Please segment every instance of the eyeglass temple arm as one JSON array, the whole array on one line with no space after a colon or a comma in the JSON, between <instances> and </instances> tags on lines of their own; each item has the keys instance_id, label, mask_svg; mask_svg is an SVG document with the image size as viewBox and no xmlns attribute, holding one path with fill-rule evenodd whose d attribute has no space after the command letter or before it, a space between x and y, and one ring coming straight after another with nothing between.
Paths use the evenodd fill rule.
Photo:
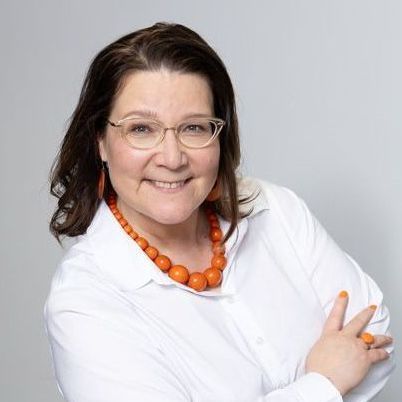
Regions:
<instances>
[{"instance_id":1,"label":"eyeglass temple arm","mask_svg":"<svg viewBox=\"0 0 402 402\"><path fill-rule=\"evenodd\" d=\"M112 126L114 127L118 127L121 126L109 120L106 121Z\"/></svg>"}]
</instances>

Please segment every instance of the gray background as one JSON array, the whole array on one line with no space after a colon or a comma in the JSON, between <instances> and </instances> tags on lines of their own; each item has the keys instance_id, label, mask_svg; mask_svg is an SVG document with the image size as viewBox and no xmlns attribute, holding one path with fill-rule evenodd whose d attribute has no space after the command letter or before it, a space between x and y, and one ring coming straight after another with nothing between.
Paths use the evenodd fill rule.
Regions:
<instances>
[{"instance_id":1,"label":"gray background","mask_svg":"<svg viewBox=\"0 0 402 402\"><path fill-rule=\"evenodd\" d=\"M0 150L1 200L0 385L0 400L6 402L49 402L60 401L51 369L51 363L42 322L42 311L52 275L63 252L48 232L47 225L55 203L48 195L47 175L66 126L66 122L76 103L85 72L93 56L104 46L121 35L161 20L184 23L196 30L217 50L227 65L236 89L241 126L244 174L261 177L291 188L306 200L309 206L340 245L353 256L381 287L392 315L392 331L398 342L402 335L400 302L402 242L402 163L400 159L402 118L402 2L382 0L308 1L160 1L24 1L3 1L0 5L1 146ZM400 400L402 370L399 366L376 401L389 402Z\"/></svg>"}]
</instances>

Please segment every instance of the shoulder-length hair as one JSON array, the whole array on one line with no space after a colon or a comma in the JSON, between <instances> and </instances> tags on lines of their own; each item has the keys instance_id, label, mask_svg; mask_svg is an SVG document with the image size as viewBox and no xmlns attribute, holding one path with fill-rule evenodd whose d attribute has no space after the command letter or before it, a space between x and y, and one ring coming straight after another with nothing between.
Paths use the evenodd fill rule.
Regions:
<instances>
[{"instance_id":1,"label":"shoulder-length hair","mask_svg":"<svg viewBox=\"0 0 402 402\"><path fill-rule=\"evenodd\" d=\"M231 223L223 241L224 243L235 230L239 219L248 215L250 211L241 216L239 205L250 201L250 196L239 200L236 176L236 171L240 162L240 147L234 90L229 76L223 62L212 48L197 33L182 25L161 22L124 36L107 46L97 54L89 67L77 105L71 117L68 128L50 172L50 193L58 199L58 204L49 224L50 230L60 244L60 236L73 237L85 233L93 218L99 205L97 185L102 163L99 152L98 141L105 133L106 126L115 98L127 75L137 71L157 71L163 68L177 72L199 74L207 80L212 90L215 116L224 119L226 123L219 137L221 151L219 165L218 176L222 197L212 205L217 212ZM104 198L114 191L108 175L106 175Z\"/></svg>"}]
</instances>

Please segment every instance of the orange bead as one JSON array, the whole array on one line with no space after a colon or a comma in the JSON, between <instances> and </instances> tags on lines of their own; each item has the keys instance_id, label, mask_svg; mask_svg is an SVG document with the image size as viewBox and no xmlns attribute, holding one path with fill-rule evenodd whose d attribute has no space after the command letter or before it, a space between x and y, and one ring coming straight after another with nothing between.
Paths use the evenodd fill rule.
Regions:
<instances>
[{"instance_id":1,"label":"orange bead","mask_svg":"<svg viewBox=\"0 0 402 402\"><path fill-rule=\"evenodd\" d=\"M219 220L213 209L207 209L206 213L210 226L210 238L212 242L212 250L214 255L211 261L211 267L202 272L194 272L190 275L187 268L182 265L172 265L171 260L166 255L159 255L159 251L154 247L150 246L147 240L136 233L123 216L117 207L116 198L110 197L108 200L108 206L124 230L155 263L163 272L167 272L170 278L180 283L185 284L193 289L197 291L203 291L207 286L214 287L218 286L221 282L223 277L222 272L227 263L225 255L225 245L221 242L223 235L219 224Z\"/></svg>"},{"instance_id":2,"label":"orange bead","mask_svg":"<svg viewBox=\"0 0 402 402\"><path fill-rule=\"evenodd\" d=\"M159 253L157 249L155 247L149 246L144 250L147 255L153 260L157 257Z\"/></svg>"},{"instance_id":3,"label":"orange bead","mask_svg":"<svg viewBox=\"0 0 402 402\"><path fill-rule=\"evenodd\" d=\"M122 227L123 227L128 223L126 219L122 217L123 218L118 219L119 222Z\"/></svg>"},{"instance_id":4,"label":"orange bead","mask_svg":"<svg viewBox=\"0 0 402 402\"><path fill-rule=\"evenodd\" d=\"M370 345L374 343L375 341L374 336L371 334L367 332L363 332L360 337L366 344Z\"/></svg>"},{"instance_id":5,"label":"orange bead","mask_svg":"<svg viewBox=\"0 0 402 402\"><path fill-rule=\"evenodd\" d=\"M133 231L129 233L129 236L133 239L135 240L138 236L138 234L134 231Z\"/></svg>"},{"instance_id":6,"label":"orange bead","mask_svg":"<svg viewBox=\"0 0 402 402\"><path fill-rule=\"evenodd\" d=\"M163 271L165 272L169 270L171 266L171 262L169 258L167 256L163 255L160 255L156 257L154 261L157 266Z\"/></svg>"},{"instance_id":7,"label":"orange bead","mask_svg":"<svg viewBox=\"0 0 402 402\"><path fill-rule=\"evenodd\" d=\"M189 279L187 285L197 291L202 291L206 288L208 283L207 279L203 273L198 272L194 272L190 274Z\"/></svg>"},{"instance_id":8,"label":"orange bead","mask_svg":"<svg viewBox=\"0 0 402 402\"><path fill-rule=\"evenodd\" d=\"M211 266L212 268L216 268L221 270L225 268L227 261L225 256L223 255L216 255L212 258L211 262Z\"/></svg>"},{"instance_id":9,"label":"orange bead","mask_svg":"<svg viewBox=\"0 0 402 402\"><path fill-rule=\"evenodd\" d=\"M212 246L212 250L214 255L223 254L225 253L225 245L220 242L213 242Z\"/></svg>"},{"instance_id":10,"label":"orange bead","mask_svg":"<svg viewBox=\"0 0 402 402\"><path fill-rule=\"evenodd\" d=\"M222 233L221 229L217 228L212 228L210 232L210 238L213 242L218 241L220 241L222 238Z\"/></svg>"},{"instance_id":11,"label":"orange bead","mask_svg":"<svg viewBox=\"0 0 402 402\"><path fill-rule=\"evenodd\" d=\"M221 270L212 267L207 269L204 272L204 274L207 280L208 284L208 286L213 287L214 287L218 286L221 282L222 278L222 274Z\"/></svg>"},{"instance_id":12,"label":"orange bead","mask_svg":"<svg viewBox=\"0 0 402 402\"><path fill-rule=\"evenodd\" d=\"M132 227L128 224L126 224L123 228L127 234L131 233L133 231Z\"/></svg>"},{"instance_id":13,"label":"orange bead","mask_svg":"<svg viewBox=\"0 0 402 402\"><path fill-rule=\"evenodd\" d=\"M180 283L185 284L189 279L189 273L186 267L185 267L181 265L173 265L169 270L168 274L170 278Z\"/></svg>"},{"instance_id":14,"label":"orange bead","mask_svg":"<svg viewBox=\"0 0 402 402\"><path fill-rule=\"evenodd\" d=\"M145 238L141 237L137 237L135 240L141 248L141 249L145 250L148 246L149 245L147 240Z\"/></svg>"}]
</instances>

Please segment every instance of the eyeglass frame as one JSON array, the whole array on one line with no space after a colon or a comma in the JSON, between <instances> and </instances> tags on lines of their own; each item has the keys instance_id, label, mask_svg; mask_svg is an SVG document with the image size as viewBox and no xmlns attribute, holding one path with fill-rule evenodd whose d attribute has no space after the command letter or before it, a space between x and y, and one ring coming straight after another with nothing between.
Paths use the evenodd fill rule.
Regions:
<instances>
[{"instance_id":1,"label":"eyeglass frame","mask_svg":"<svg viewBox=\"0 0 402 402\"><path fill-rule=\"evenodd\" d=\"M162 122L154 119L148 118L143 119L156 123L162 129L162 133L156 143L152 147L146 148L137 147L132 145L127 138L123 133L121 129L124 121L136 119L142 119L142 117L133 116L129 116L114 122L108 119L107 118L107 123L116 128L120 128L120 134L131 148L142 150L147 150L152 149L159 145L164 139L166 135L166 130L173 130L177 139L184 147L192 149L201 149L206 147L212 143L218 136L226 123L226 121L222 119L214 117L196 117L203 119L211 121L217 125L217 129L213 136L208 140L206 144L200 147L192 147L187 145L182 142L178 134L177 130L180 125L190 119L184 119L178 123L173 127L165 127Z\"/></svg>"}]
</instances>

